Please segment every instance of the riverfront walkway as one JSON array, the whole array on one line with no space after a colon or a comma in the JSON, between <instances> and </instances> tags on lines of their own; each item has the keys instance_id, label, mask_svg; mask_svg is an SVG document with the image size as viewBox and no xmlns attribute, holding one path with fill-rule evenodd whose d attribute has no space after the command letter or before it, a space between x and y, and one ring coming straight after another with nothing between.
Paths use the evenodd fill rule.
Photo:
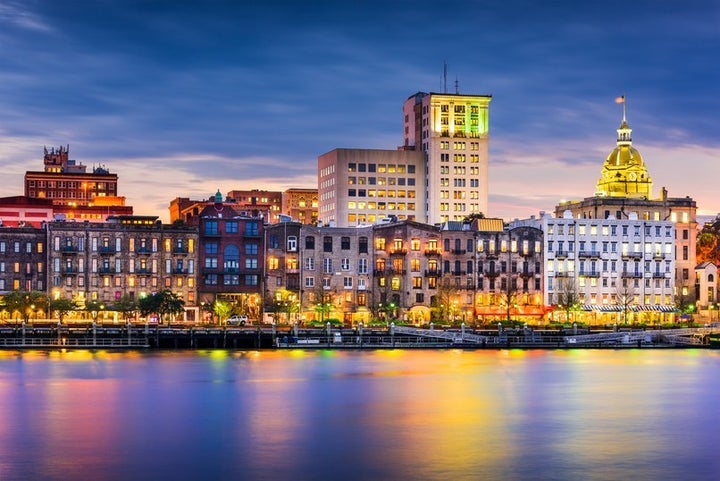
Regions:
<instances>
[{"instance_id":1,"label":"riverfront walkway","mask_svg":"<svg viewBox=\"0 0 720 481\"><path fill-rule=\"evenodd\" d=\"M13 349L61 348L82 349L190 349L335 348L361 349L367 348L555 348L622 347L708 347L710 334L720 334L720 326L676 329L628 329L588 332L577 329L568 331L535 330L529 328L474 331L469 329L430 329L391 325L387 328L323 328L305 329L269 326L249 327L218 327L196 326L170 327L146 325L83 326L71 325L29 325L22 324L0 326L0 348Z\"/></svg>"}]
</instances>

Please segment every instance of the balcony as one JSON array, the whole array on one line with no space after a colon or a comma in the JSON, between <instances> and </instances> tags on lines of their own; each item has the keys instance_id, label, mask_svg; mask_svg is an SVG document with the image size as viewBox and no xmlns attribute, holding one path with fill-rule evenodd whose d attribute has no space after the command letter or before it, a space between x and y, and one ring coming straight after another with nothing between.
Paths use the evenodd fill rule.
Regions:
<instances>
[{"instance_id":1,"label":"balcony","mask_svg":"<svg viewBox=\"0 0 720 481\"><path fill-rule=\"evenodd\" d=\"M424 255L429 257L434 256L441 256L442 254L441 250L439 249L427 249L424 251Z\"/></svg>"},{"instance_id":2,"label":"balcony","mask_svg":"<svg viewBox=\"0 0 720 481\"><path fill-rule=\"evenodd\" d=\"M451 275L456 276L462 276L466 275L466 271L456 270L454 270L450 272Z\"/></svg>"},{"instance_id":3,"label":"balcony","mask_svg":"<svg viewBox=\"0 0 720 481\"><path fill-rule=\"evenodd\" d=\"M571 272L565 271L563 272L557 272L555 273L555 277L558 278L563 277L561 278L567 277L571 277Z\"/></svg>"},{"instance_id":4,"label":"balcony","mask_svg":"<svg viewBox=\"0 0 720 481\"><path fill-rule=\"evenodd\" d=\"M225 274L238 274L239 272L239 267L225 267L222 269L222 273Z\"/></svg>"},{"instance_id":5,"label":"balcony","mask_svg":"<svg viewBox=\"0 0 720 481\"><path fill-rule=\"evenodd\" d=\"M188 269L186 268L177 268L177 267L172 269L172 273L176 275L184 275L188 274Z\"/></svg>"},{"instance_id":6,"label":"balcony","mask_svg":"<svg viewBox=\"0 0 720 481\"><path fill-rule=\"evenodd\" d=\"M404 269L391 269L390 272L391 275L404 275L408 272Z\"/></svg>"},{"instance_id":7,"label":"balcony","mask_svg":"<svg viewBox=\"0 0 720 481\"><path fill-rule=\"evenodd\" d=\"M437 277L441 276L441 271L438 269L433 269L429 270L425 270L425 276L428 277Z\"/></svg>"},{"instance_id":8,"label":"balcony","mask_svg":"<svg viewBox=\"0 0 720 481\"><path fill-rule=\"evenodd\" d=\"M376 269L374 270L373 271L373 276L377 277L381 277L387 274L385 269Z\"/></svg>"},{"instance_id":9,"label":"balcony","mask_svg":"<svg viewBox=\"0 0 720 481\"><path fill-rule=\"evenodd\" d=\"M562 250L557 250L559 251L554 251L555 257L558 258L567 258L570 252Z\"/></svg>"},{"instance_id":10,"label":"balcony","mask_svg":"<svg viewBox=\"0 0 720 481\"><path fill-rule=\"evenodd\" d=\"M135 248L134 252L139 255L150 255L152 252L150 248L145 247Z\"/></svg>"},{"instance_id":11,"label":"balcony","mask_svg":"<svg viewBox=\"0 0 720 481\"><path fill-rule=\"evenodd\" d=\"M627 278L641 278L643 277L643 273L638 271L623 271L621 275L622 277Z\"/></svg>"},{"instance_id":12,"label":"balcony","mask_svg":"<svg viewBox=\"0 0 720 481\"><path fill-rule=\"evenodd\" d=\"M661 252L656 252L653 254L653 258L656 259L664 259L666 255Z\"/></svg>"},{"instance_id":13,"label":"balcony","mask_svg":"<svg viewBox=\"0 0 720 481\"><path fill-rule=\"evenodd\" d=\"M489 252L485 252L485 255L486 259L498 259L499 255L497 251L487 251ZM484 252L480 252L481 255Z\"/></svg>"},{"instance_id":14,"label":"balcony","mask_svg":"<svg viewBox=\"0 0 720 481\"><path fill-rule=\"evenodd\" d=\"M531 271L523 271L519 272L520 277L527 278L533 277L535 274L535 272Z\"/></svg>"},{"instance_id":15,"label":"balcony","mask_svg":"<svg viewBox=\"0 0 720 481\"><path fill-rule=\"evenodd\" d=\"M103 274L115 274L119 272L120 271L116 271L115 267L101 267L98 269L98 273Z\"/></svg>"},{"instance_id":16,"label":"balcony","mask_svg":"<svg viewBox=\"0 0 720 481\"><path fill-rule=\"evenodd\" d=\"M622 258L626 259L630 258L635 259L642 259L643 257L643 252L641 251L629 251L627 252L623 252L622 254Z\"/></svg>"},{"instance_id":17,"label":"balcony","mask_svg":"<svg viewBox=\"0 0 720 481\"><path fill-rule=\"evenodd\" d=\"M152 274L152 270L149 268L137 268L135 271L136 274L141 275L148 275Z\"/></svg>"},{"instance_id":18,"label":"balcony","mask_svg":"<svg viewBox=\"0 0 720 481\"><path fill-rule=\"evenodd\" d=\"M64 274L76 274L78 273L78 269L74 267L62 267L61 269L61 273Z\"/></svg>"},{"instance_id":19,"label":"balcony","mask_svg":"<svg viewBox=\"0 0 720 481\"><path fill-rule=\"evenodd\" d=\"M116 252L115 248L111 246L103 246L99 247L99 253L102 255L114 255Z\"/></svg>"},{"instance_id":20,"label":"balcony","mask_svg":"<svg viewBox=\"0 0 720 481\"><path fill-rule=\"evenodd\" d=\"M390 250L390 255L406 255L408 252L409 251L405 248L394 248Z\"/></svg>"},{"instance_id":21,"label":"balcony","mask_svg":"<svg viewBox=\"0 0 720 481\"><path fill-rule=\"evenodd\" d=\"M583 250L579 252L579 256L581 257L594 258L599 258L600 256L600 251L593 250L589 251L585 251Z\"/></svg>"},{"instance_id":22,"label":"balcony","mask_svg":"<svg viewBox=\"0 0 720 481\"><path fill-rule=\"evenodd\" d=\"M467 253L467 250L463 249L452 249L451 252L454 255L463 255Z\"/></svg>"},{"instance_id":23,"label":"balcony","mask_svg":"<svg viewBox=\"0 0 720 481\"><path fill-rule=\"evenodd\" d=\"M483 274L486 277L491 278L495 278L499 276L500 275L500 271L495 270L491 270L479 274Z\"/></svg>"},{"instance_id":24,"label":"balcony","mask_svg":"<svg viewBox=\"0 0 720 481\"><path fill-rule=\"evenodd\" d=\"M79 251L78 247L74 245L62 245L60 249L62 253L69 254L77 254Z\"/></svg>"},{"instance_id":25,"label":"balcony","mask_svg":"<svg viewBox=\"0 0 720 481\"><path fill-rule=\"evenodd\" d=\"M669 273L661 272L657 272L657 271L652 273L652 277L655 278L664 278L669 277Z\"/></svg>"},{"instance_id":26,"label":"balcony","mask_svg":"<svg viewBox=\"0 0 720 481\"><path fill-rule=\"evenodd\" d=\"M601 276L600 271L592 270L581 270L579 273L580 276L587 277L591 277L596 278Z\"/></svg>"},{"instance_id":27,"label":"balcony","mask_svg":"<svg viewBox=\"0 0 720 481\"><path fill-rule=\"evenodd\" d=\"M288 274L297 274L301 271L297 268L286 268L285 273Z\"/></svg>"},{"instance_id":28,"label":"balcony","mask_svg":"<svg viewBox=\"0 0 720 481\"><path fill-rule=\"evenodd\" d=\"M172 251L173 254L188 254L189 252L188 248L185 246L173 246Z\"/></svg>"}]
</instances>

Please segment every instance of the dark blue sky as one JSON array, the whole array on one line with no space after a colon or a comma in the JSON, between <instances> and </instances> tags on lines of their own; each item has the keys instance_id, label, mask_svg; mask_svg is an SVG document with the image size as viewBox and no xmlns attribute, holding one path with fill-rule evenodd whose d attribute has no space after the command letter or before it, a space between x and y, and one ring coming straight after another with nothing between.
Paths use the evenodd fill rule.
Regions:
<instances>
[{"instance_id":1,"label":"dark blue sky","mask_svg":"<svg viewBox=\"0 0 720 481\"><path fill-rule=\"evenodd\" d=\"M337 147L394 148L402 143L402 102L415 91L442 91L443 61L448 65L448 90L472 94L492 94L490 125L490 215L512 219L551 209L559 200L592 195L605 157L614 146L622 111L613 99L625 93L634 144L641 152L655 181L655 193L664 185L674 197L694 196L702 213L720 213L715 187L720 157L717 113L720 109L720 0L658 1L356 1L112 1L0 0L0 166L4 171L0 195L21 194L23 172L42 168L42 147L70 144L71 157L90 166L101 163L120 175L120 192L139 213L167 216L167 203L175 197L205 198L219 189L315 187L317 156Z\"/></svg>"}]
</instances>

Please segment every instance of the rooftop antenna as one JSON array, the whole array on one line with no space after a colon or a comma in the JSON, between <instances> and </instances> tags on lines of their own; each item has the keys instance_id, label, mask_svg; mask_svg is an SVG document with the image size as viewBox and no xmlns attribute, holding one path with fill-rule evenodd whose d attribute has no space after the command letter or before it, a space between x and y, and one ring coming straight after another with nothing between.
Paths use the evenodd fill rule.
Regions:
<instances>
[{"instance_id":1,"label":"rooftop antenna","mask_svg":"<svg viewBox=\"0 0 720 481\"><path fill-rule=\"evenodd\" d=\"M447 93L447 64L448 63L444 62L443 75L443 93Z\"/></svg>"},{"instance_id":2,"label":"rooftop antenna","mask_svg":"<svg viewBox=\"0 0 720 481\"><path fill-rule=\"evenodd\" d=\"M459 83L458 78L456 75L455 84L455 93L456 95L459 94Z\"/></svg>"}]
</instances>

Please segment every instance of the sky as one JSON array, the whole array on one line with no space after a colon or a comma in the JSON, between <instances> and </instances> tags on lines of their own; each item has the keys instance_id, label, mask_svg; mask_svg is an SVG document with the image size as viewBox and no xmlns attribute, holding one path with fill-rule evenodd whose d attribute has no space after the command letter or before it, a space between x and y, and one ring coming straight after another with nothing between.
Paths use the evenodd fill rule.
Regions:
<instances>
[{"instance_id":1,"label":"sky","mask_svg":"<svg viewBox=\"0 0 720 481\"><path fill-rule=\"evenodd\" d=\"M169 201L179 196L202 200L217 192L258 188L270 190L317 186L317 156L336 148L393 149L402 144L402 103L416 91L443 92L443 64L447 65L447 91L493 95L490 113L489 216L512 220L552 210L559 201L592 196L605 158L614 147L623 112L614 98L625 94L628 121L633 130L633 145L640 151L653 178L655 196L666 186L670 197L693 197L702 216L720 213L716 184L720 176L720 0L651 1L419 0L410 1L140 0L0 0L0 196L23 195L23 176L26 170L42 170L43 148L70 144L70 157L90 167L103 165L119 175L119 192L139 215L157 215L167 222Z\"/></svg>"}]
</instances>

